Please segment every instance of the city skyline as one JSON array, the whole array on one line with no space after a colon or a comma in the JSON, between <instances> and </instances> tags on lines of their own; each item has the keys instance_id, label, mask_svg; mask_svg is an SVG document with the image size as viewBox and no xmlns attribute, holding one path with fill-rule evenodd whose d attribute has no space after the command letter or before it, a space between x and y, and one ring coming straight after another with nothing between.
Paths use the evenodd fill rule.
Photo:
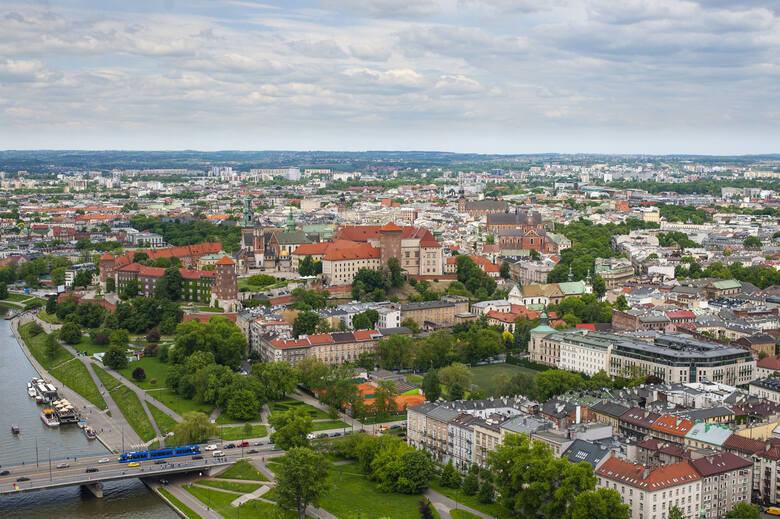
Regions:
<instances>
[{"instance_id":1,"label":"city skyline","mask_svg":"<svg viewBox=\"0 0 780 519\"><path fill-rule=\"evenodd\" d=\"M511 154L540 153L699 154L730 155L776 153L780 115L777 77L780 70L780 11L778 2L614 2L594 0L571 6L560 2L437 0L410 2L332 0L320 2L142 2L127 6L86 1L29 5L5 1L0 9L5 31L0 36L0 112L5 122L0 133L4 149L202 149L436 150Z\"/></svg>"}]
</instances>

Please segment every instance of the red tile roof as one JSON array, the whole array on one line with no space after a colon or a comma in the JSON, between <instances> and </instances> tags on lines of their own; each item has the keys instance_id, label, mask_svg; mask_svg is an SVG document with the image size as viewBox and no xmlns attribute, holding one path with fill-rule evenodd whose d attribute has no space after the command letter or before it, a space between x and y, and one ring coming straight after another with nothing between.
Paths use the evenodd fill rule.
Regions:
<instances>
[{"instance_id":1,"label":"red tile roof","mask_svg":"<svg viewBox=\"0 0 780 519\"><path fill-rule=\"evenodd\" d=\"M745 454L753 454L764 450L765 445L764 442L750 438L741 436L733 433L722 445L723 449L733 450Z\"/></svg>"},{"instance_id":2,"label":"red tile roof","mask_svg":"<svg viewBox=\"0 0 780 519\"><path fill-rule=\"evenodd\" d=\"M751 467L753 463L739 456L727 452L723 452L716 456L699 458L690 462L694 469L699 473L701 477L708 477L715 474L720 474L726 472Z\"/></svg>"},{"instance_id":3,"label":"red tile roof","mask_svg":"<svg viewBox=\"0 0 780 519\"><path fill-rule=\"evenodd\" d=\"M682 419L673 415L665 414L659 418L652 424L651 429L660 432L670 434L676 436L685 436L695 424L694 420Z\"/></svg>"},{"instance_id":4,"label":"red tile roof","mask_svg":"<svg viewBox=\"0 0 780 519\"><path fill-rule=\"evenodd\" d=\"M769 356L762 359L757 363L757 367L772 370L780 370L780 356L776 355L772 355L774 356Z\"/></svg>"},{"instance_id":5,"label":"red tile roof","mask_svg":"<svg viewBox=\"0 0 780 519\"><path fill-rule=\"evenodd\" d=\"M229 256L225 255L216 262L217 265L235 265L235 261L230 258Z\"/></svg>"},{"instance_id":6,"label":"red tile roof","mask_svg":"<svg viewBox=\"0 0 780 519\"><path fill-rule=\"evenodd\" d=\"M402 228L391 221L386 224L380 228L380 232L394 232L403 231L403 229Z\"/></svg>"},{"instance_id":7,"label":"red tile roof","mask_svg":"<svg viewBox=\"0 0 780 519\"><path fill-rule=\"evenodd\" d=\"M635 465L612 457L605 462L594 472L603 477L650 492L689 483L701 479L699 475L688 461L681 462L654 468L645 476L645 467L641 465Z\"/></svg>"}]
</instances>

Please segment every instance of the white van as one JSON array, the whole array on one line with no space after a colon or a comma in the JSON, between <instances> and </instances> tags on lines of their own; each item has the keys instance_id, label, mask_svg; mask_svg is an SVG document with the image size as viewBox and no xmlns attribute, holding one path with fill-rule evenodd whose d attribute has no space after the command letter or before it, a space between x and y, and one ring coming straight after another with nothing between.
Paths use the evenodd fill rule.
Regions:
<instances>
[{"instance_id":1,"label":"white van","mask_svg":"<svg viewBox=\"0 0 780 519\"><path fill-rule=\"evenodd\" d=\"M204 448L205 451L212 451L217 449L217 447L215 444L211 444L205 447Z\"/></svg>"},{"instance_id":2,"label":"white van","mask_svg":"<svg viewBox=\"0 0 780 519\"><path fill-rule=\"evenodd\" d=\"M212 453L213 458L214 457L223 457L225 456L224 452L220 450L217 450Z\"/></svg>"}]
</instances>

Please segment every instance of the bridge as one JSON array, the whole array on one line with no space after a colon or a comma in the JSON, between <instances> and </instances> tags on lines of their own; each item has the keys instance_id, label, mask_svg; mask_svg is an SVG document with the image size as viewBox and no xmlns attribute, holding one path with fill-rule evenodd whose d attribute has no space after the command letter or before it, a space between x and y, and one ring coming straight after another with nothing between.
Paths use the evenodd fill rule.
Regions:
<instances>
[{"instance_id":1,"label":"bridge","mask_svg":"<svg viewBox=\"0 0 780 519\"><path fill-rule=\"evenodd\" d=\"M155 460L138 461L138 467L130 467L128 463L118 463L118 454L108 454L78 458L74 460L45 460L38 463L8 466L2 466L2 471L9 471L8 475L0 476L0 495L6 495L78 485L86 487L97 497L102 497L103 483L132 478L163 478L168 475L190 472L202 472L208 474L217 469L226 467L244 458L257 458L279 453L271 444L255 447L223 449L224 457L215 458L210 451L201 452L202 459L193 459L193 455L160 459L166 464L157 464ZM55 468L62 463L68 463L67 467ZM248 454L246 450L254 450L253 454ZM98 469L88 473L87 469ZM27 480L18 481L19 477ZM200 447L202 451L205 444Z\"/></svg>"}]
</instances>

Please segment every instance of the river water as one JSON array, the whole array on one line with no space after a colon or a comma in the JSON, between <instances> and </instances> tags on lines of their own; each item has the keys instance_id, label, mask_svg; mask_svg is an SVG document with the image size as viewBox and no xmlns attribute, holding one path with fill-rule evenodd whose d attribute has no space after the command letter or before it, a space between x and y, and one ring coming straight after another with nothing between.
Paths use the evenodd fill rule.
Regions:
<instances>
[{"instance_id":1,"label":"river water","mask_svg":"<svg viewBox=\"0 0 780 519\"><path fill-rule=\"evenodd\" d=\"M10 329L10 322L0 318L0 466L22 463L36 463L36 443L39 462L44 466L48 465L49 452L53 460L68 456L76 456L108 452L97 440L89 441L75 424L52 428L45 426L39 416L41 409L27 394L27 382L38 375L23 353ZM103 499L97 499L89 491L83 490L79 486L0 497L0 517L7 519L56 518L61 519L98 518L127 519L178 519L177 515L155 495L138 479L105 484ZM11 425L19 425L20 435L12 435Z\"/></svg>"}]
</instances>

